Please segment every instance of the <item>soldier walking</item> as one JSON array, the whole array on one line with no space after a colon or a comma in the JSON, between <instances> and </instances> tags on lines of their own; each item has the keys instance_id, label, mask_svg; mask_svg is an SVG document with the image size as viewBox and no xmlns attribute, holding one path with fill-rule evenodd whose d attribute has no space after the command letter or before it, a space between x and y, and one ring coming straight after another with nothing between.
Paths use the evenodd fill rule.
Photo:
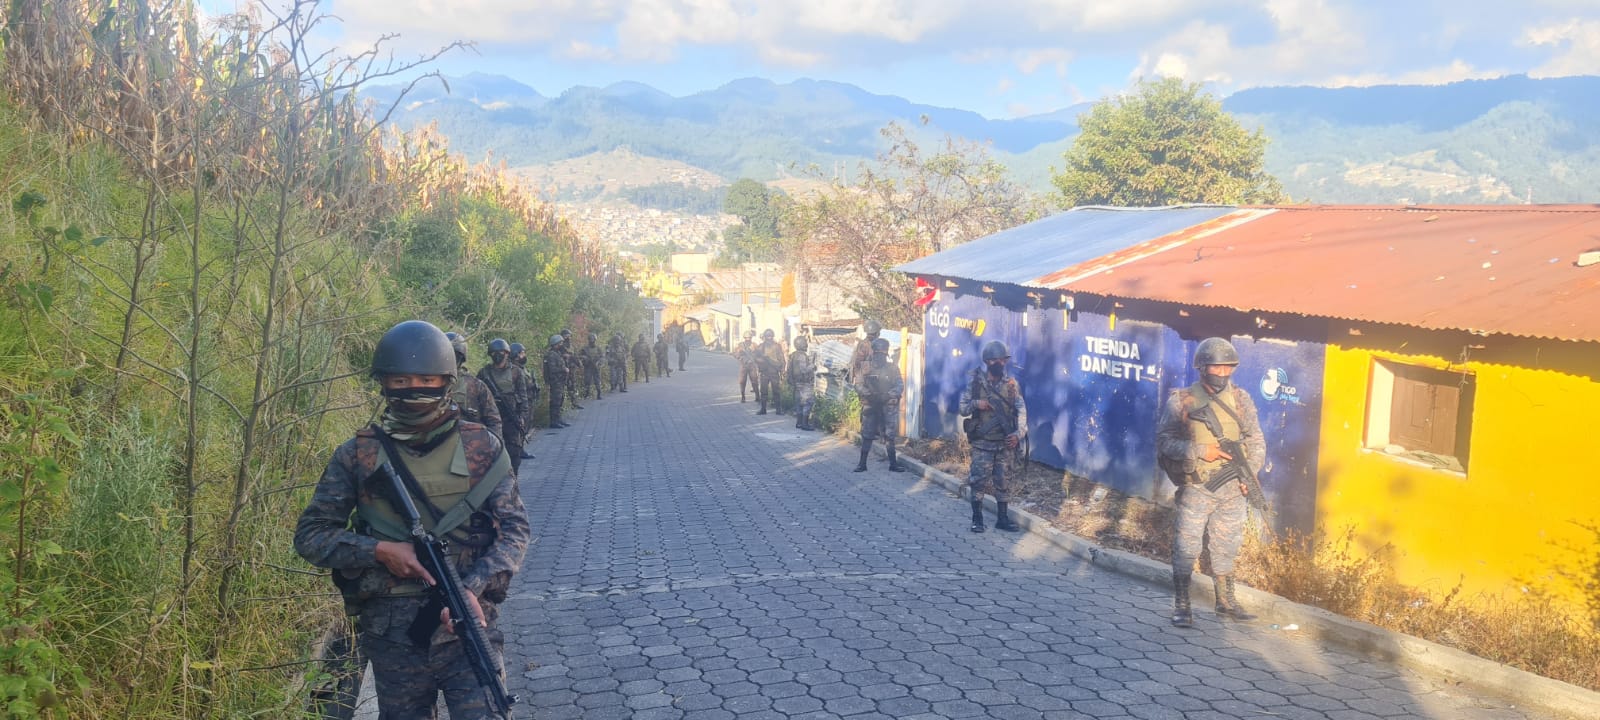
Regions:
<instances>
[{"instance_id":1,"label":"soldier walking","mask_svg":"<svg viewBox=\"0 0 1600 720\"><path fill-rule=\"evenodd\" d=\"M770 404L774 413L782 414L781 401L781 389L786 361L786 355L781 344L775 340L775 333L771 328L762 333L763 342L756 348L756 360L760 386L760 409L756 415L765 415Z\"/></svg>"},{"instance_id":2,"label":"soldier walking","mask_svg":"<svg viewBox=\"0 0 1600 720\"><path fill-rule=\"evenodd\" d=\"M1235 559L1242 544L1248 488L1243 481L1229 483L1224 475L1220 486L1212 490L1207 484L1232 461L1244 460L1251 474L1259 473L1265 463L1265 445L1256 407L1249 395L1230 380L1240 360L1236 348L1225 338L1211 337L1198 344L1193 362L1200 379L1190 386L1172 392L1165 403L1157 431L1157 447L1163 469L1178 486L1176 532L1172 556L1174 606L1171 622L1176 627L1193 627L1190 592L1193 567L1203 548L1209 550L1218 618L1246 621L1257 617L1242 608L1235 597L1234 572ZM1246 457L1238 458L1222 449L1222 442L1243 451Z\"/></svg>"},{"instance_id":3,"label":"soldier walking","mask_svg":"<svg viewBox=\"0 0 1600 720\"><path fill-rule=\"evenodd\" d=\"M814 403L816 366L814 360L808 352L808 340L803 334L794 339L794 350L789 354L787 375L795 400L796 428L807 431L814 429L811 423L811 413Z\"/></svg>"},{"instance_id":4,"label":"soldier walking","mask_svg":"<svg viewBox=\"0 0 1600 720\"><path fill-rule=\"evenodd\" d=\"M502 668L503 639L494 629L499 610L530 541L530 527L509 458L497 436L482 425L461 419L447 392L461 368L444 333L429 323L412 319L394 326L379 340L370 369L382 389L386 406L380 422L363 429L334 452L293 534L296 553L315 566L329 569L344 598L346 613L354 618L360 652L371 662L380 718L432 718L440 692L454 720L483 720L494 715L461 643L442 624L428 637L414 638L409 630L420 614L435 613L427 589L435 580L419 561L397 511L385 493L370 491L368 479L385 462L410 482L418 506L475 509L454 521L436 523L431 530L447 540L467 595L490 642L491 664Z\"/></svg>"},{"instance_id":5,"label":"soldier walking","mask_svg":"<svg viewBox=\"0 0 1600 720\"><path fill-rule=\"evenodd\" d=\"M905 387L898 366L888 361L889 342L881 337L871 341L871 362L864 375L858 379L857 391L861 399L860 421L861 427L861 445L858 463L853 472L866 472L867 461L874 439L881 438L885 441L890 472L903 472L904 468L898 463L895 442L898 428L899 402Z\"/></svg>"},{"instance_id":6,"label":"soldier walking","mask_svg":"<svg viewBox=\"0 0 1600 720\"><path fill-rule=\"evenodd\" d=\"M566 340L562 335L556 334L549 337L547 350L543 356L542 367L549 398L548 406L550 427L555 430L570 426L561 419L561 412L566 393L566 385L568 381L569 366L561 348Z\"/></svg>"},{"instance_id":7,"label":"soldier walking","mask_svg":"<svg viewBox=\"0 0 1600 720\"><path fill-rule=\"evenodd\" d=\"M649 367L652 361L652 352L651 347L646 338L646 334L641 332L632 347L631 352L634 363L634 381L639 381L642 376L644 382L649 383Z\"/></svg>"},{"instance_id":8,"label":"soldier walking","mask_svg":"<svg viewBox=\"0 0 1600 720\"><path fill-rule=\"evenodd\" d=\"M491 362L481 367L476 376L488 387L500 410L503 430L502 436L506 443L514 472L519 471L522 458L521 444L524 433L522 425L524 410L520 403L522 398L528 394L521 373L510 363L511 347L504 339L494 338L488 345ZM508 443L517 443L513 447Z\"/></svg>"},{"instance_id":9,"label":"soldier walking","mask_svg":"<svg viewBox=\"0 0 1600 720\"><path fill-rule=\"evenodd\" d=\"M1027 427L1026 408L1017 381L1006 374L1010 351L1003 342L991 341L984 346L981 356L986 368L975 370L960 399L959 414L965 417L972 457L968 481L971 507L971 533L985 532L981 493L987 492L993 495L997 504L996 529L1011 532L1020 530L1008 514L1007 473L1007 458L1019 445Z\"/></svg>"},{"instance_id":10,"label":"soldier walking","mask_svg":"<svg viewBox=\"0 0 1600 720\"><path fill-rule=\"evenodd\" d=\"M744 338L733 352L739 364L739 386L741 397L741 403L746 402L746 386L747 382L753 389L758 403L762 400L762 394L756 362L756 345L753 341L755 334L754 329L747 329L744 334Z\"/></svg>"},{"instance_id":11,"label":"soldier walking","mask_svg":"<svg viewBox=\"0 0 1600 720\"><path fill-rule=\"evenodd\" d=\"M446 336L457 362L457 370L449 390L450 398L458 409L460 418L467 421L482 424L505 443L500 411L488 387L467 369L467 346L465 337L450 331Z\"/></svg>"}]
</instances>

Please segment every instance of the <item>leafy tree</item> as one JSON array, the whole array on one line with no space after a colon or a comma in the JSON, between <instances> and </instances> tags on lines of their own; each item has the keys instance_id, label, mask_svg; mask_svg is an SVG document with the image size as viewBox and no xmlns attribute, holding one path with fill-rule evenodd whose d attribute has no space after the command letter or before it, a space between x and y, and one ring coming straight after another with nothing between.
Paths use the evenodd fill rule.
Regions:
<instances>
[{"instance_id":1,"label":"leafy tree","mask_svg":"<svg viewBox=\"0 0 1600 720\"><path fill-rule=\"evenodd\" d=\"M1263 158L1268 141L1263 131L1249 132L1223 110L1220 101L1202 91L1200 84L1169 78L1155 81L1141 81L1135 94L1103 100L1080 118L1081 133L1064 155L1066 169L1051 178L1067 205L1161 206L1184 203L1272 203L1283 199L1280 183L1263 169Z\"/></svg>"},{"instance_id":2,"label":"leafy tree","mask_svg":"<svg viewBox=\"0 0 1600 720\"><path fill-rule=\"evenodd\" d=\"M773 262L780 259L783 251L778 241L781 236L778 222L788 197L779 190L772 189L757 181L742 177L729 188L723 211L740 218L741 224L726 229L723 234L724 250L717 262L722 265L733 265L743 262Z\"/></svg>"}]
</instances>

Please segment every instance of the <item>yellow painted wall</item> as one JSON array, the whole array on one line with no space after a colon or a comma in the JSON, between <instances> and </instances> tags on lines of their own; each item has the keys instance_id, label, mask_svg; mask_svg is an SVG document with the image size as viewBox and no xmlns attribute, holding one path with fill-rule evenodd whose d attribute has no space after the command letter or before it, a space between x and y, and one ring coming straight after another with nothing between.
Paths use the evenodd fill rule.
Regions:
<instances>
[{"instance_id":1,"label":"yellow painted wall","mask_svg":"<svg viewBox=\"0 0 1600 720\"><path fill-rule=\"evenodd\" d=\"M1393 543L1400 582L1447 592L1464 575L1468 592L1518 592L1525 585L1543 586L1573 601L1577 590L1561 580L1557 572L1578 562L1579 552L1593 558L1600 548L1580 524L1600 525L1600 385L1590 378L1549 371L1469 362L1455 367L1442 359L1327 346L1319 473L1318 528L1337 533L1352 525L1367 550ZM1469 463L1465 475L1429 468L1362 447L1367 413L1368 384L1374 358L1475 373L1476 390Z\"/></svg>"}]
</instances>

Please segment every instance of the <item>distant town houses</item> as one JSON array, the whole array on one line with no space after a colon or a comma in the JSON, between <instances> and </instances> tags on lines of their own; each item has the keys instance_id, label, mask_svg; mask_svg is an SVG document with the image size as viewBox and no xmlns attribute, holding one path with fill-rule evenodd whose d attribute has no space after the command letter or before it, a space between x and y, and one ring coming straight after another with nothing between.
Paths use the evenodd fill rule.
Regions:
<instances>
[{"instance_id":1,"label":"distant town houses","mask_svg":"<svg viewBox=\"0 0 1600 720\"><path fill-rule=\"evenodd\" d=\"M564 206L563 211L566 218L577 227L615 245L635 245L663 243L677 249L686 249L704 246L708 232L720 236L723 229L738 223L737 217L725 214L714 216L689 215L652 209L642 209L627 203L609 203L604 205L586 204Z\"/></svg>"}]
</instances>

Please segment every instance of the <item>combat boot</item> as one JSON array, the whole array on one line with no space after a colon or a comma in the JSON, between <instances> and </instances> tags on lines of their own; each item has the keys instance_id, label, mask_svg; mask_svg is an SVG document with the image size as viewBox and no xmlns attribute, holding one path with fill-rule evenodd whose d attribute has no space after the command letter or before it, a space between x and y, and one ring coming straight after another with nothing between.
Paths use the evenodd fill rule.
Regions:
<instances>
[{"instance_id":1,"label":"combat boot","mask_svg":"<svg viewBox=\"0 0 1600 720\"><path fill-rule=\"evenodd\" d=\"M1218 574L1214 579L1216 598L1216 605L1215 612L1220 618L1241 621L1255 620L1257 616L1246 611L1238 602L1235 595L1234 578L1231 574Z\"/></svg>"},{"instance_id":2,"label":"combat boot","mask_svg":"<svg viewBox=\"0 0 1600 720\"><path fill-rule=\"evenodd\" d=\"M971 523L969 530L974 533L984 533L985 529L982 503L981 499L975 499L970 502L971 508Z\"/></svg>"},{"instance_id":3,"label":"combat boot","mask_svg":"<svg viewBox=\"0 0 1600 720\"><path fill-rule=\"evenodd\" d=\"M997 519L995 523L995 529L1008 532L1017 532L1022 529L1010 518L1008 511L1008 503L1004 502L997 502Z\"/></svg>"},{"instance_id":4,"label":"combat boot","mask_svg":"<svg viewBox=\"0 0 1600 720\"><path fill-rule=\"evenodd\" d=\"M870 446L864 443L860 450L858 463L852 472L867 472L867 459L870 452Z\"/></svg>"},{"instance_id":5,"label":"combat boot","mask_svg":"<svg viewBox=\"0 0 1600 720\"><path fill-rule=\"evenodd\" d=\"M1173 574L1174 600L1171 622L1174 627L1183 628L1193 628L1193 622L1190 597L1191 576L1187 574Z\"/></svg>"},{"instance_id":6,"label":"combat boot","mask_svg":"<svg viewBox=\"0 0 1600 720\"><path fill-rule=\"evenodd\" d=\"M766 401L764 399L760 401L760 408L756 415L765 415L768 413Z\"/></svg>"},{"instance_id":7,"label":"combat boot","mask_svg":"<svg viewBox=\"0 0 1600 720\"><path fill-rule=\"evenodd\" d=\"M888 470L891 472L905 472L905 467L899 464L895 447L890 445L887 451L889 465Z\"/></svg>"},{"instance_id":8,"label":"combat boot","mask_svg":"<svg viewBox=\"0 0 1600 720\"><path fill-rule=\"evenodd\" d=\"M747 398L746 393L743 387L741 387L741 403L747 402Z\"/></svg>"}]
</instances>

